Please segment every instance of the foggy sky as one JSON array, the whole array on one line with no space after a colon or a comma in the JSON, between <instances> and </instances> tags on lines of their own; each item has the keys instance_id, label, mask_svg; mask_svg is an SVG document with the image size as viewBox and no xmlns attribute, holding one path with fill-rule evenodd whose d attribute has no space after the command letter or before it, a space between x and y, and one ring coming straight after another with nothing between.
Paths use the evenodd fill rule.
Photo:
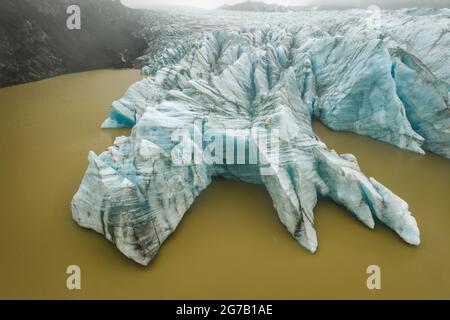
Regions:
<instances>
[{"instance_id":1,"label":"foggy sky","mask_svg":"<svg viewBox=\"0 0 450 320\"><path fill-rule=\"evenodd\" d=\"M129 5L149 6L154 5L173 5L190 6L209 9L213 9L218 7L224 4L234 4L246 1L244 0L121 0L124 4ZM286 5L305 5L312 1L310 0L286 0L268 1L270 0L262 2L271 3L276 3Z\"/></svg>"},{"instance_id":2,"label":"foggy sky","mask_svg":"<svg viewBox=\"0 0 450 320\"><path fill-rule=\"evenodd\" d=\"M450 7L450 0L265 0L266 3L275 3L285 5L348 5L364 7L373 4L379 5L381 7L400 7L404 6L408 7L413 6L427 6L431 7L440 6ZM125 5L142 7L161 6L189 6L209 9L213 9L225 4L233 4L243 2L246 0L121 0Z\"/></svg>"}]
</instances>

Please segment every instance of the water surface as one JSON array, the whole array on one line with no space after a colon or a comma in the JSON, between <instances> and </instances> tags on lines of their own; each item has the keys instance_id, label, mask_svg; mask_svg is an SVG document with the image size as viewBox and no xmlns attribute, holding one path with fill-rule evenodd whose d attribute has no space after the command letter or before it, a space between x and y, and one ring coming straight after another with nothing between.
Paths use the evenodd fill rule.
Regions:
<instances>
[{"instance_id":1,"label":"water surface","mask_svg":"<svg viewBox=\"0 0 450 320\"><path fill-rule=\"evenodd\" d=\"M434 155L421 156L350 133L335 133L316 123L315 130L329 146L341 153L352 153L356 155L364 172L380 181L408 202L421 230L422 245L417 248L408 246L392 232L379 223L373 231L367 229L344 209L328 201L321 201L315 210L319 249L315 255L309 254L296 243L278 220L270 198L263 187L221 180L216 181L197 201L185 217L179 228L165 243L157 257L149 267L142 267L127 259L99 234L79 228L71 219L70 202L80 183L87 165L87 155L90 150L100 153L108 147L117 135L129 134L127 130L101 130L100 125L107 116L107 108L113 100L120 97L128 86L140 78L136 70L105 70L68 75L0 90L0 201L1 226L0 239L0 298L179 298L183 299L210 298L282 299L315 298L450 298L450 161ZM81 266L83 290L75 292L66 289L66 267L73 264ZM381 266L382 290L370 292L366 286L366 268L373 264Z\"/></svg>"}]
</instances>

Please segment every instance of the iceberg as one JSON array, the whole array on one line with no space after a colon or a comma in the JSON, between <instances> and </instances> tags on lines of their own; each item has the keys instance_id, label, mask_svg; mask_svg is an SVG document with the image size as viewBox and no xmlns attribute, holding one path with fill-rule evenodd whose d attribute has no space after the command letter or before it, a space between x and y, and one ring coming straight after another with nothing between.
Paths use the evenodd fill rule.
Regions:
<instances>
[{"instance_id":1,"label":"iceberg","mask_svg":"<svg viewBox=\"0 0 450 320\"><path fill-rule=\"evenodd\" d=\"M298 243L313 254L319 247L314 225L314 209L319 197L327 197L346 208L368 228L373 228L377 220L385 224L410 245L420 245L420 233L416 221L409 211L408 204L375 179L363 174L354 155L339 154L327 147L313 131L312 120L317 119L333 130L353 132L422 154L428 151L450 158L450 127L449 86L445 76L438 77L420 58L380 32L361 34L359 25L335 35L319 27L318 22L327 13L273 14L271 23L260 23L264 16L252 13L242 19L220 13L218 21L205 23L205 32L196 40L183 36L179 50L161 49L162 60L171 62L155 71L149 66L144 66L143 72L147 77L131 86L120 100L114 102L103 128L133 127L130 137L119 137L108 150L99 155L89 153L89 165L80 187L72 202L72 216L80 226L94 230L113 242L122 253L139 264L148 265L156 255L161 245L175 229L198 195L209 186L216 176L266 186L280 220ZM332 19L336 29L351 25L348 21L358 13L339 13ZM388 19L394 20L415 18L409 11L388 13ZM450 14L443 9L437 13L448 18ZM293 23L300 17L302 22Z\"/></svg>"}]
</instances>

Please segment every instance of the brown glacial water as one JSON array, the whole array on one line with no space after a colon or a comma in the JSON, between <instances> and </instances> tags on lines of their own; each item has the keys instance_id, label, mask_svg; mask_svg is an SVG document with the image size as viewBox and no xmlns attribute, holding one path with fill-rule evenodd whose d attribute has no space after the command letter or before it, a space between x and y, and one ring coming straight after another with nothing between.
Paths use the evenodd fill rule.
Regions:
<instances>
[{"instance_id":1,"label":"brown glacial water","mask_svg":"<svg viewBox=\"0 0 450 320\"><path fill-rule=\"evenodd\" d=\"M179 298L183 299L234 298L256 299L337 298L450 298L450 161L434 155L421 156L350 133L335 133L316 123L315 130L329 146L341 153L352 153L356 155L364 172L380 181L408 202L421 230L422 246L410 247L400 240L395 234L379 223L373 231L366 228L344 209L323 199L315 210L320 250L313 256L296 243L279 221L269 196L263 187L221 180L216 181L195 203L177 230L167 241L151 265L142 267L124 257L107 240L92 231L82 229L71 219L70 202L80 183L87 166L87 155L90 150L100 153L112 143L115 136L127 134L128 130L101 130L100 125L105 118L111 101L120 97L128 86L140 78L136 70L111 71L107 70L67 75L34 83L0 89L0 164L0 226L0 298L138 298ZM81 291L69 291L66 287L66 270L69 265L81 266ZM381 290L369 291L366 285L368 265L378 265L381 269Z\"/></svg>"}]
</instances>

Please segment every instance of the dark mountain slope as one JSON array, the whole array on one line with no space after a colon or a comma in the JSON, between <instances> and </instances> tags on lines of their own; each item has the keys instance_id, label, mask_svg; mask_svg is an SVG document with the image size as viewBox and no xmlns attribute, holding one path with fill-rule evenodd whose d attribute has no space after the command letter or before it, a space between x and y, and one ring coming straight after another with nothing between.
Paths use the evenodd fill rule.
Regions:
<instances>
[{"instance_id":1,"label":"dark mountain slope","mask_svg":"<svg viewBox=\"0 0 450 320\"><path fill-rule=\"evenodd\" d=\"M37 80L61 74L103 68L113 68L130 67L135 58L139 56L146 48L146 42L142 38L133 35L135 31L140 30L142 26L141 22L145 12L124 7L119 1L102 0L0 0L0 87ZM66 12L68 5L77 4L81 9L81 30L69 30L65 24L68 16Z\"/></svg>"}]
</instances>

